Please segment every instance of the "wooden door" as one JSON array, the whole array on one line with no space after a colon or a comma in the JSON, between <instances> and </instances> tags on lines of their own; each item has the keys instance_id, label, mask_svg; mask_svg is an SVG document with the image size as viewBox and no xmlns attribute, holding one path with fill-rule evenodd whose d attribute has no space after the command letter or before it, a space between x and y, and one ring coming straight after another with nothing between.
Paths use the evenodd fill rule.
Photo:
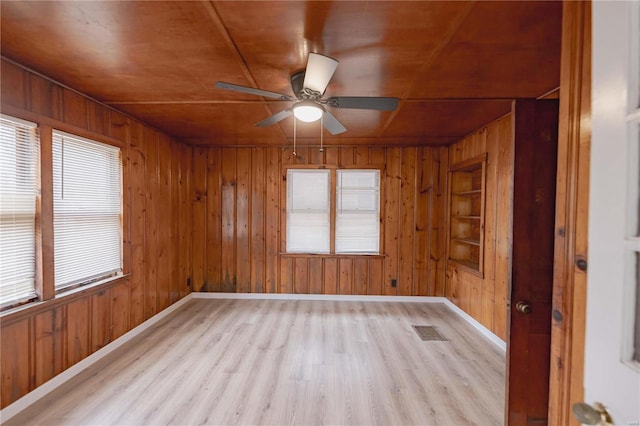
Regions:
<instances>
[{"instance_id":1,"label":"wooden door","mask_svg":"<svg viewBox=\"0 0 640 426\"><path fill-rule=\"evenodd\" d=\"M514 152L512 268L512 275L507 353L507 383L506 420L508 425L539 425L547 423L552 301L555 198L557 152L558 100L520 100L513 103L514 134Z\"/></svg>"}]
</instances>

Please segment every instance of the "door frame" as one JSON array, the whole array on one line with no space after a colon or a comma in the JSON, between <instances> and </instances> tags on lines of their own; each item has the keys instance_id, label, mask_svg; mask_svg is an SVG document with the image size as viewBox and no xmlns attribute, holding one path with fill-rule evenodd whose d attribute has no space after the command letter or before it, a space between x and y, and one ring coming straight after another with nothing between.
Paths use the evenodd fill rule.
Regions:
<instances>
[{"instance_id":1,"label":"door frame","mask_svg":"<svg viewBox=\"0 0 640 426\"><path fill-rule=\"evenodd\" d=\"M588 259L588 215L589 191L591 88L591 1L565 1L563 5L560 86L560 101L558 147L558 167L557 171L555 241L550 382L548 424L567 425L579 425L571 413L572 402L583 400L584 357L586 292Z\"/></svg>"}]
</instances>

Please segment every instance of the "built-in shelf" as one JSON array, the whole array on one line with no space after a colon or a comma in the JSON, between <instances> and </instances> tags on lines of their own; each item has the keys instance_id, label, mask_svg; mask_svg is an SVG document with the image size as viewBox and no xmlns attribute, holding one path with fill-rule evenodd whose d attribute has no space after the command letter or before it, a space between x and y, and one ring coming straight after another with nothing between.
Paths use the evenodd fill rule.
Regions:
<instances>
[{"instance_id":1,"label":"built-in shelf","mask_svg":"<svg viewBox=\"0 0 640 426\"><path fill-rule=\"evenodd\" d=\"M449 227L448 261L472 272L482 274L483 264L484 216L485 181L486 154L455 164L449 168Z\"/></svg>"},{"instance_id":2,"label":"built-in shelf","mask_svg":"<svg viewBox=\"0 0 640 426\"><path fill-rule=\"evenodd\" d=\"M452 195L457 195L462 196L466 195L481 194L482 192L482 190L478 189L476 190L472 190L456 192L452 192Z\"/></svg>"},{"instance_id":3,"label":"built-in shelf","mask_svg":"<svg viewBox=\"0 0 640 426\"><path fill-rule=\"evenodd\" d=\"M480 246L480 240L469 239L457 238L452 238L452 241L478 246Z\"/></svg>"}]
</instances>

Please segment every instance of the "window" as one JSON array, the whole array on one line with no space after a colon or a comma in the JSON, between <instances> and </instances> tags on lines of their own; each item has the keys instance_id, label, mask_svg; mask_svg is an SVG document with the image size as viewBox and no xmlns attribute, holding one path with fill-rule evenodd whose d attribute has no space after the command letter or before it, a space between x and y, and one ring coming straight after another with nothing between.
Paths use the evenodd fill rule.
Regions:
<instances>
[{"instance_id":1,"label":"window","mask_svg":"<svg viewBox=\"0 0 640 426\"><path fill-rule=\"evenodd\" d=\"M38 192L39 160L39 142L37 128L35 124L2 115L0 119L0 305L5 306L29 300L36 297L35 288L36 240L36 199Z\"/></svg>"},{"instance_id":2,"label":"window","mask_svg":"<svg viewBox=\"0 0 640 426\"><path fill-rule=\"evenodd\" d=\"M119 148L54 131L53 136L54 255L55 285L56 290L86 283L118 274L122 270L121 237L121 161Z\"/></svg>"},{"instance_id":3,"label":"window","mask_svg":"<svg viewBox=\"0 0 640 426\"><path fill-rule=\"evenodd\" d=\"M329 170L287 170L287 253L330 253L330 227Z\"/></svg>"},{"instance_id":4,"label":"window","mask_svg":"<svg viewBox=\"0 0 640 426\"><path fill-rule=\"evenodd\" d=\"M347 254L379 254L380 226L379 210L380 200L380 170L368 170L288 169L287 174L287 204L286 249L288 253Z\"/></svg>"},{"instance_id":5,"label":"window","mask_svg":"<svg viewBox=\"0 0 640 426\"><path fill-rule=\"evenodd\" d=\"M337 170L336 210L336 225L335 248L336 253L378 253L379 249L379 170Z\"/></svg>"}]
</instances>

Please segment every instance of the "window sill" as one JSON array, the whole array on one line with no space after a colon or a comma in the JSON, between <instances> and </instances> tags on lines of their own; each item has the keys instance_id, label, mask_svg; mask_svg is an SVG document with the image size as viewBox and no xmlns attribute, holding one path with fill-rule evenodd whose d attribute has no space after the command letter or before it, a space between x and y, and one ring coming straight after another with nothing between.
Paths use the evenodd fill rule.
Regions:
<instances>
[{"instance_id":1,"label":"window sill","mask_svg":"<svg viewBox=\"0 0 640 426\"><path fill-rule=\"evenodd\" d=\"M36 301L24 304L0 313L0 321L3 326L23 319L71 302L84 297L102 292L125 282L129 280L131 274L126 274L112 277L66 291L57 294L54 298L44 301Z\"/></svg>"},{"instance_id":2,"label":"window sill","mask_svg":"<svg viewBox=\"0 0 640 426\"><path fill-rule=\"evenodd\" d=\"M282 253L278 254L282 257L293 258L360 258L364 257L369 258L383 258L387 256L384 254L369 254L365 253L359 254L355 253L351 254L339 254L325 253L327 254L319 253Z\"/></svg>"}]
</instances>

